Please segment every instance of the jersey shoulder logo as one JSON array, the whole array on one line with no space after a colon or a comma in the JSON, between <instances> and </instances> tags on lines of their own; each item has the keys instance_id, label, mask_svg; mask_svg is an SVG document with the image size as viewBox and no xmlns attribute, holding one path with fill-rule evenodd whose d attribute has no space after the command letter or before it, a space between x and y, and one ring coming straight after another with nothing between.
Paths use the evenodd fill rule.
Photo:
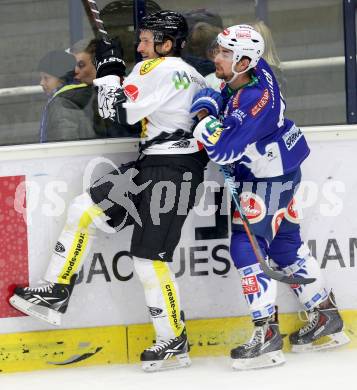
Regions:
<instances>
[{"instance_id":1,"label":"jersey shoulder logo","mask_svg":"<svg viewBox=\"0 0 357 390\"><path fill-rule=\"evenodd\" d=\"M175 71L173 75L172 80L177 90L181 89L181 88L186 90L190 85L191 82L189 77L185 71Z\"/></svg>"},{"instance_id":2,"label":"jersey shoulder logo","mask_svg":"<svg viewBox=\"0 0 357 390\"><path fill-rule=\"evenodd\" d=\"M136 101L137 97L138 99L139 91L137 86L133 84L128 84L130 85L126 85L124 89L125 95L129 97L132 101Z\"/></svg>"},{"instance_id":3,"label":"jersey shoulder logo","mask_svg":"<svg viewBox=\"0 0 357 390\"><path fill-rule=\"evenodd\" d=\"M251 109L251 115L254 117L265 107L270 99L270 97L268 89L264 89L263 93L260 99L256 105Z\"/></svg>"},{"instance_id":4,"label":"jersey shoulder logo","mask_svg":"<svg viewBox=\"0 0 357 390\"><path fill-rule=\"evenodd\" d=\"M140 75L144 75L150 72L151 71L166 59L163 57L159 57L161 58L157 58L144 61L140 69Z\"/></svg>"}]
</instances>

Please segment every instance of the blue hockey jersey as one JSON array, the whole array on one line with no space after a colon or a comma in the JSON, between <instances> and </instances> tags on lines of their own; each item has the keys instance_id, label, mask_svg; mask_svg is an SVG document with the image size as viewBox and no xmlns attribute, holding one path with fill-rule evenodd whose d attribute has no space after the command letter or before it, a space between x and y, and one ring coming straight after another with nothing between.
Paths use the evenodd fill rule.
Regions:
<instances>
[{"instance_id":1,"label":"blue hockey jersey","mask_svg":"<svg viewBox=\"0 0 357 390\"><path fill-rule=\"evenodd\" d=\"M281 95L277 81L271 69L264 59L260 59L253 71L252 81L237 91L231 91L227 85L222 91L222 96L225 102L224 112L219 120L212 116L205 117L195 128L194 135L204 144L210 159L219 164L223 165L235 162L235 169L236 177L242 179L265 178L280 176L291 172L297 169L309 154L309 149L302 131L290 120L284 117L285 103Z\"/></svg>"}]
</instances>

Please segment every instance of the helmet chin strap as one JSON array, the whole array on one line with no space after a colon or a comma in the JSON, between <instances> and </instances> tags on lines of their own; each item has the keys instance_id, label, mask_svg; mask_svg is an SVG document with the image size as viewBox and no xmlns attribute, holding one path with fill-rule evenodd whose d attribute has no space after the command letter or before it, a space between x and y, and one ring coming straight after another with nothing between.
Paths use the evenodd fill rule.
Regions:
<instances>
[{"instance_id":1,"label":"helmet chin strap","mask_svg":"<svg viewBox=\"0 0 357 390\"><path fill-rule=\"evenodd\" d=\"M225 82L228 84L230 84L234 82L238 76L242 74L247 72L250 68L245 69L245 70L240 72L236 72L234 69L236 64L238 63L236 62L234 63L232 63L232 70L231 68L233 75L233 77L228 81Z\"/></svg>"},{"instance_id":2,"label":"helmet chin strap","mask_svg":"<svg viewBox=\"0 0 357 390\"><path fill-rule=\"evenodd\" d=\"M234 82L238 76L238 73L234 71L233 72L233 77L229 80L225 82L228 84L230 84Z\"/></svg>"}]
</instances>

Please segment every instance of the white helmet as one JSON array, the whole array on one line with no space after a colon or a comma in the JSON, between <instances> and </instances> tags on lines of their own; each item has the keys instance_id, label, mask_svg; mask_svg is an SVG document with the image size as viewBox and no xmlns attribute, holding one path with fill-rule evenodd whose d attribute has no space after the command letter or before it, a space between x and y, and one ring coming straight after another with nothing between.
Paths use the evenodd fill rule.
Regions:
<instances>
[{"instance_id":1,"label":"white helmet","mask_svg":"<svg viewBox=\"0 0 357 390\"><path fill-rule=\"evenodd\" d=\"M233 81L238 75L243 73L256 66L259 60L262 56L264 52L264 40L260 33L257 32L252 26L243 24L229 27L219 34L217 38L217 43L221 46L229 50L233 51L233 56L232 71L234 75L229 83ZM252 60L246 70L242 72L235 72L235 65L245 56Z\"/></svg>"}]
</instances>

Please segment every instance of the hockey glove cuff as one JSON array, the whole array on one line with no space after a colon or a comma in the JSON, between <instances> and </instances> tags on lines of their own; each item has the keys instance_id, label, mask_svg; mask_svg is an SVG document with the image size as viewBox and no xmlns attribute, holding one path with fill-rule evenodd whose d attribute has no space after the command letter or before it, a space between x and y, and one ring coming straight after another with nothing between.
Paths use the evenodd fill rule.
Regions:
<instances>
[{"instance_id":1,"label":"hockey glove cuff","mask_svg":"<svg viewBox=\"0 0 357 390\"><path fill-rule=\"evenodd\" d=\"M120 77L111 75L107 76L93 80L93 84L98 88L98 107L100 116L104 119L108 119L115 120L116 113L114 105L118 91L122 91L120 81Z\"/></svg>"},{"instance_id":2,"label":"hockey glove cuff","mask_svg":"<svg viewBox=\"0 0 357 390\"><path fill-rule=\"evenodd\" d=\"M223 126L219 120L213 116L208 116L201 120L195 128L193 132L193 136L199 141L205 145L203 146L209 147L216 144L220 137L223 130Z\"/></svg>"},{"instance_id":3,"label":"hockey glove cuff","mask_svg":"<svg viewBox=\"0 0 357 390\"><path fill-rule=\"evenodd\" d=\"M220 93L216 91L211 88L204 88L195 95L193 99L191 108L190 112L195 115L200 111L204 109L208 111L209 115L214 115L212 116L218 117L221 110L223 106L223 100Z\"/></svg>"}]
</instances>

